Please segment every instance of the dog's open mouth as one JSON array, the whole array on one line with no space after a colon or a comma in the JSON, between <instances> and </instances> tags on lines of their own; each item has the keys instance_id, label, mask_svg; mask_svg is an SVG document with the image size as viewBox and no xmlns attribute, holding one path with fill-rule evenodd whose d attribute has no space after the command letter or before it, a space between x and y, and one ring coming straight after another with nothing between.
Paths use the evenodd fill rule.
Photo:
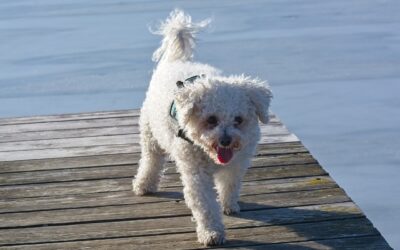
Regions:
<instances>
[{"instance_id":1,"label":"dog's open mouth","mask_svg":"<svg viewBox=\"0 0 400 250\"><path fill-rule=\"evenodd\" d=\"M220 163L225 164L229 162L232 159L233 155L233 150L232 148L222 147L217 146L216 148L217 154L217 158Z\"/></svg>"},{"instance_id":2,"label":"dog's open mouth","mask_svg":"<svg viewBox=\"0 0 400 250\"><path fill-rule=\"evenodd\" d=\"M234 152L240 149L240 144L237 142L235 143L229 147L225 147L221 146L215 144L213 147L215 149L217 157L216 157L218 161L220 164L224 165L230 162L234 155Z\"/></svg>"}]
</instances>

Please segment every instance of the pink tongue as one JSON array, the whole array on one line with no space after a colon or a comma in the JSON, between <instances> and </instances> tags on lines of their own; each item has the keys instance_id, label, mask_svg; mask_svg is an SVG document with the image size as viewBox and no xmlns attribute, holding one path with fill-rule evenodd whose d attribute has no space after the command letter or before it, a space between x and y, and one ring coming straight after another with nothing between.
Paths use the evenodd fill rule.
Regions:
<instances>
[{"instance_id":1,"label":"pink tongue","mask_svg":"<svg viewBox=\"0 0 400 250\"><path fill-rule=\"evenodd\" d=\"M217 153L219 162L224 164L230 161L233 155L233 153L232 149L228 148L225 148L217 147Z\"/></svg>"}]
</instances>

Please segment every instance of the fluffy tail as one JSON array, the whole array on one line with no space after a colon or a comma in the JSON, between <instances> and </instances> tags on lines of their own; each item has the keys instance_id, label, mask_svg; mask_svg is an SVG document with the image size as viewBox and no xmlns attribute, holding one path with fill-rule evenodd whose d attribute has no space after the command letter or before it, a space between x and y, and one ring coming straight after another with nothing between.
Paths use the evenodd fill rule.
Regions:
<instances>
[{"instance_id":1,"label":"fluffy tail","mask_svg":"<svg viewBox=\"0 0 400 250\"><path fill-rule=\"evenodd\" d=\"M158 62L162 60L171 61L179 60L184 61L192 59L193 55L193 51L195 47L195 35L209 24L211 20L209 19L204 20L198 23L192 23L191 16L187 15L181 10L177 9L171 12L169 17L163 22L161 24L158 30L152 32L152 33L163 36L163 39L159 48L154 52L152 57L153 61Z\"/></svg>"}]
</instances>

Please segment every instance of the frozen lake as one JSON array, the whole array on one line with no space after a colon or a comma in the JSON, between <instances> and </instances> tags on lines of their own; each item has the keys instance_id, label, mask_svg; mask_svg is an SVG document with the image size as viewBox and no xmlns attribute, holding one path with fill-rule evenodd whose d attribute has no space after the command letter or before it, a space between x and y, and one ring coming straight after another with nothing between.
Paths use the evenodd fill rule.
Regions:
<instances>
[{"instance_id":1,"label":"frozen lake","mask_svg":"<svg viewBox=\"0 0 400 250\"><path fill-rule=\"evenodd\" d=\"M269 81L275 95L272 108L293 132L297 134L314 155L363 210L394 248L400 248L400 205L398 181L400 174L400 0L347 0L329 1L307 0L300 1L284 0L258 1L175 1L79 0L57 1L48 0L26 1L1 0L0 5L0 117L7 117L134 108L140 108L152 70L151 54L157 48L160 38L149 34L148 26L154 26L175 7L183 8L197 20L210 17L214 20L211 28L200 36L197 59L215 65L227 73L246 73Z\"/></svg>"}]
</instances>

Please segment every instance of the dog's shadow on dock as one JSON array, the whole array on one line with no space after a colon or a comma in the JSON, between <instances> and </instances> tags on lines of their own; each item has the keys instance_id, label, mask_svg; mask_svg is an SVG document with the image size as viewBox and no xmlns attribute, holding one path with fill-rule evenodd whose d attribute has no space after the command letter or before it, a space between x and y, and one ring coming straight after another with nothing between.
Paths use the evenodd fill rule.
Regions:
<instances>
[{"instance_id":1,"label":"dog's shadow on dock","mask_svg":"<svg viewBox=\"0 0 400 250\"><path fill-rule=\"evenodd\" d=\"M246 202L239 202L242 209L240 213L229 216L225 216L224 221L228 225L227 241L225 247L238 247L241 249L292 249L300 250L319 249L335 249L341 244L339 238L344 238L345 231L351 231L352 226L345 222L346 219L358 218L362 217L356 207L351 203L326 204L322 205L309 205L294 207L274 207L261 204ZM352 225L355 229L358 226ZM238 238L234 237L238 234Z\"/></svg>"},{"instance_id":2,"label":"dog's shadow on dock","mask_svg":"<svg viewBox=\"0 0 400 250\"><path fill-rule=\"evenodd\" d=\"M241 212L230 216L224 216L224 222L227 227L227 241L223 248L229 248L233 247L243 249L283 249L287 250L336 249L344 244L346 238L351 238L351 234L355 232L359 233L359 228L366 225L358 219L363 218L362 212L351 202L343 202L328 204L306 204L294 207L287 206L277 207L263 204L248 202L240 202ZM156 192L157 196L174 200L178 202L184 202L182 192L164 192ZM353 244L359 243L363 246L362 242L355 242Z\"/></svg>"}]
</instances>

